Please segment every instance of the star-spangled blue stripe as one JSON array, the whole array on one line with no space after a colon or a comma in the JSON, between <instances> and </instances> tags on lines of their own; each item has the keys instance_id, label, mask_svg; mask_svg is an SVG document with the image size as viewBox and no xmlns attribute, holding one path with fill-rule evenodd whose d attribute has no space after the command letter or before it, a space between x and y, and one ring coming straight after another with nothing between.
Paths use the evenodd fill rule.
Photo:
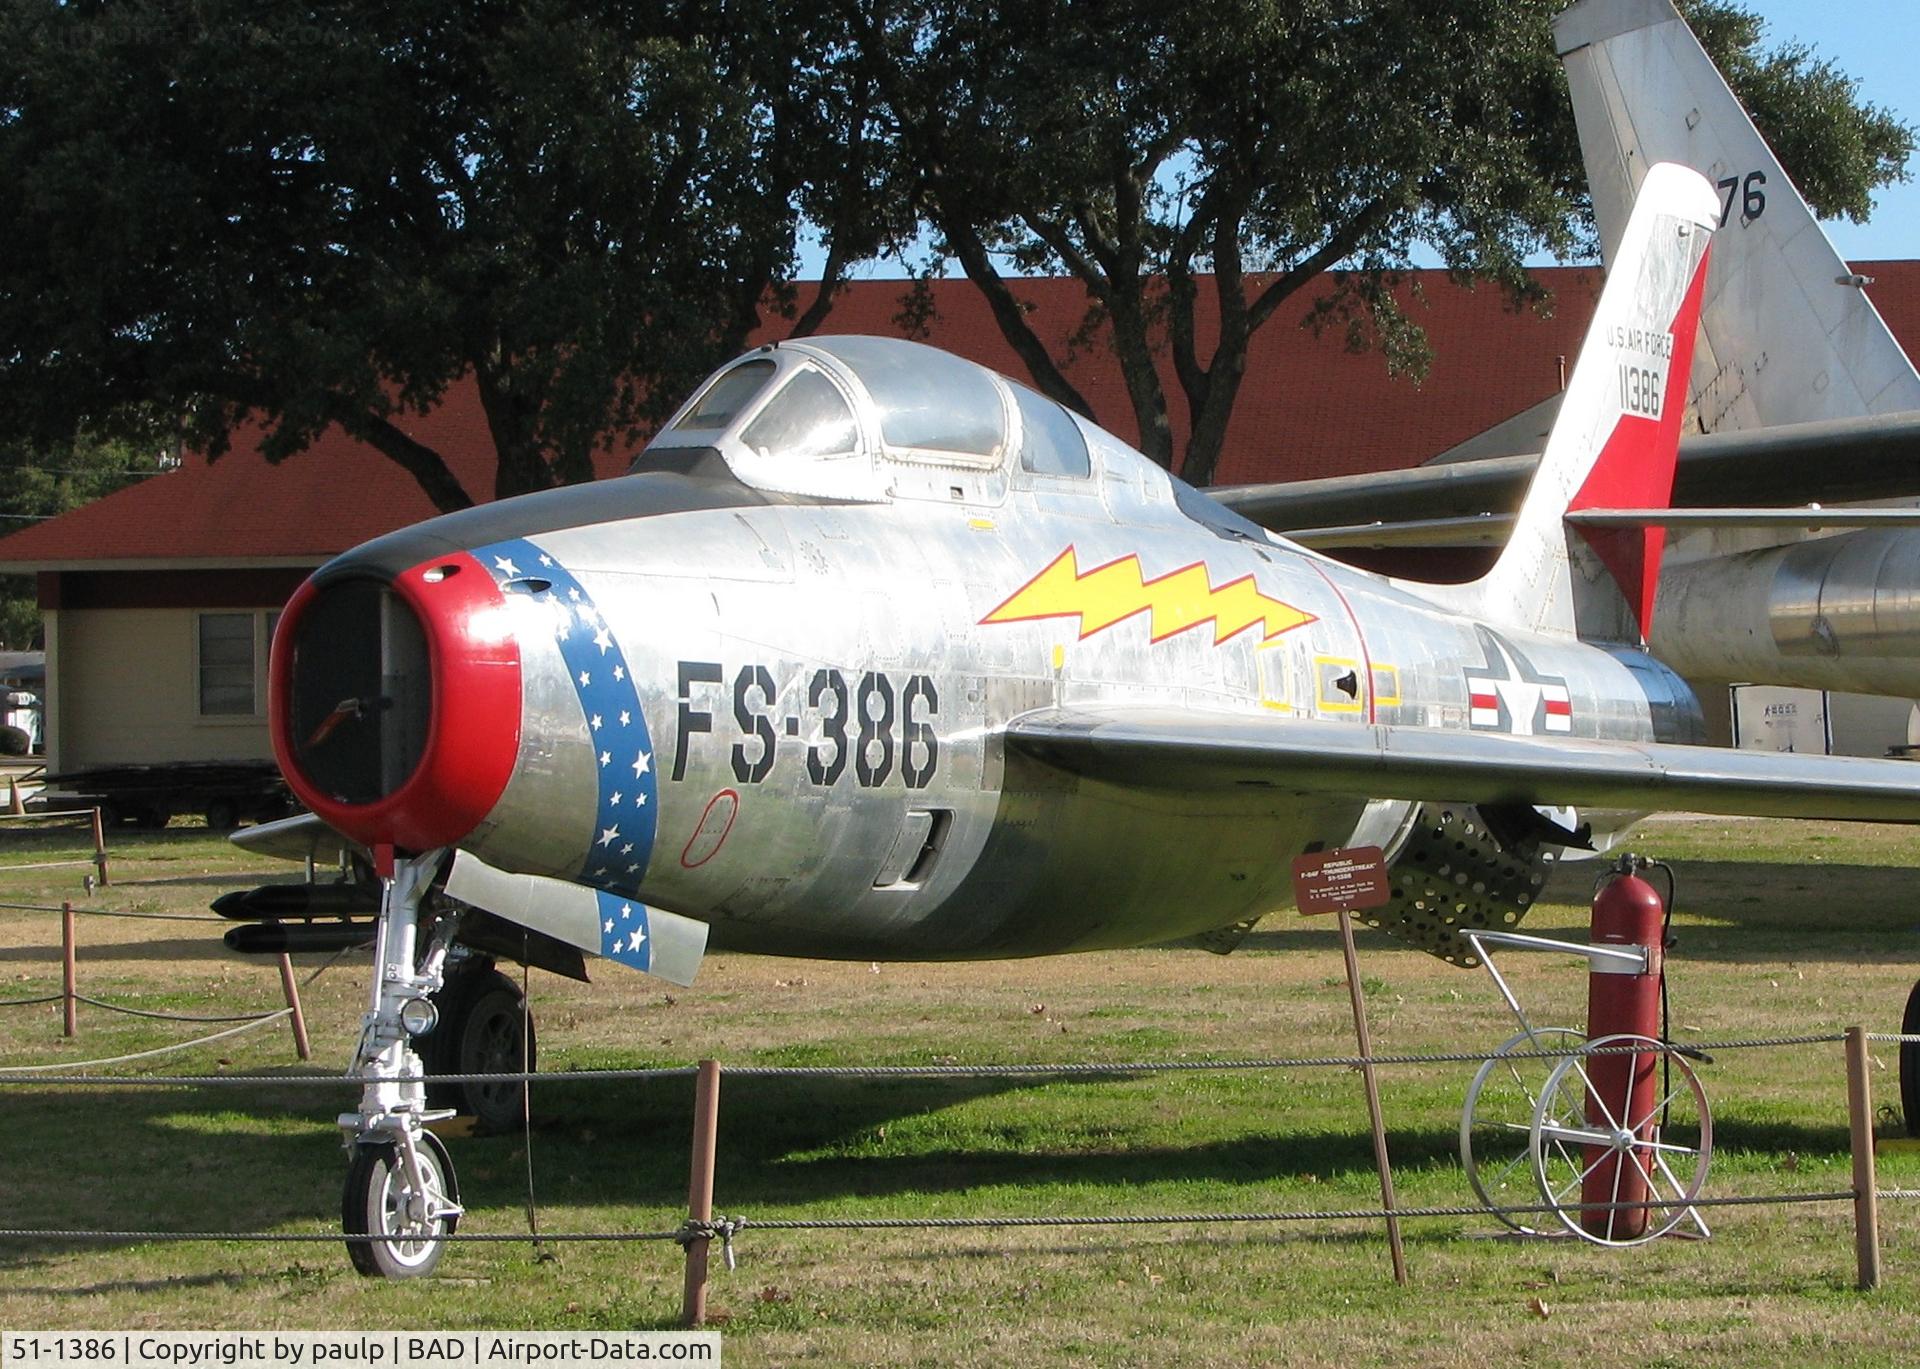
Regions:
<instances>
[{"instance_id":1,"label":"star-spangled blue stripe","mask_svg":"<svg viewBox=\"0 0 1920 1369\"><path fill-rule=\"evenodd\" d=\"M650 970L652 942L648 907L639 901L601 890L595 890L601 931L601 955L644 972Z\"/></svg>"},{"instance_id":2,"label":"star-spangled blue stripe","mask_svg":"<svg viewBox=\"0 0 1920 1369\"><path fill-rule=\"evenodd\" d=\"M472 552L505 590L510 581L545 581L547 588L532 592L536 601L551 605L555 639L580 705L594 752L597 792L595 825L577 881L595 888L599 907L601 954L643 970L649 967L651 946L646 907L634 898L649 864L656 836L657 786L650 736L627 659L588 592L555 557L522 538L484 546Z\"/></svg>"}]
</instances>

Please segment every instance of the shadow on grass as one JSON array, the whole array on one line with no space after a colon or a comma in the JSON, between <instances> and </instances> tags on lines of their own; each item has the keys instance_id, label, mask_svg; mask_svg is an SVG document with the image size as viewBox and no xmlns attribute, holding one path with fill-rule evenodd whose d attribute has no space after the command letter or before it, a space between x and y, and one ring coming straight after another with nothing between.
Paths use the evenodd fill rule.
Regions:
<instances>
[{"instance_id":1,"label":"shadow on grass","mask_svg":"<svg viewBox=\"0 0 1920 1369\"><path fill-rule=\"evenodd\" d=\"M1350 1206L1354 1183L1371 1183L1371 1139L1357 1115L1335 1127L1288 1132L1282 1105L1245 1135L1171 1144L1149 1098L1112 1095L1110 1080L1048 1082L959 1078L939 1081L735 1079L724 1084L716 1199L721 1210L771 1217L827 1207L844 1216L850 1201L956 1197L942 1212L1007 1211L1004 1199L972 1205L963 1195L981 1189L1030 1192L1031 1211L1094 1211L1128 1204L1128 1190L1169 1183L1246 1187L1247 1195L1195 1195L1194 1206L1243 1202L1252 1208ZM348 1089L87 1090L52 1086L6 1090L9 1124L0 1157L10 1182L7 1227L91 1231L274 1231L297 1225L336 1227L344 1163L333 1117L353 1097ZM636 1208L673 1215L624 1219L676 1223L685 1191L691 1118L691 1083L681 1080L537 1087L533 1154L538 1200L579 1209ZM519 1134L450 1141L473 1231L523 1229L525 1150ZM1722 1150L1796 1154L1806 1161L1846 1155L1845 1127L1722 1119L1715 1129ZM1403 1173L1452 1170L1458 1163L1453 1125L1389 1128L1395 1166ZM0 1269L29 1269L57 1254L102 1248L100 1241L0 1239ZM1024 1095L952 1139L924 1124L948 1108L1002 1095ZM1064 1136L1063 1112L1092 1130ZM234 1253L236 1271L258 1266L257 1255ZM911 1202L885 1208L891 1216L926 1212ZM338 1248L316 1242L313 1258L335 1258Z\"/></svg>"},{"instance_id":2,"label":"shadow on grass","mask_svg":"<svg viewBox=\"0 0 1920 1369\"><path fill-rule=\"evenodd\" d=\"M1913 870L1892 866L1689 861L1678 864L1677 910L1684 920L1676 930L1675 960L1735 964L1788 960L1798 963L1874 963L1905 960L1920 964L1920 904L1913 899ZM1338 928L1327 918L1304 920L1289 911L1270 917L1241 943L1241 950L1339 952ZM1568 865L1547 887L1545 901L1584 904L1597 864ZM1362 946L1392 944L1384 933L1356 924ZM1561 927L1541 934L1582 941L1584 933Z\"/></svg>"},{"instance_id":3,"label":"shadow on grass","mask_svg":"<svg viewBox=\"0 0 1920 1369\"><path fill-rule=\"evenodd\" d=\"M102 941L90 939L115 923L107 919L82 920L76 928L76 956L83 993L87 962L126 961L160 961L174 963L183 961L228 960L237 964L255 963L257 958L240 956L226 948L221 939L222 925L209 923L203 936L131 941ZM48 943L43 947L28 946L0 948L0 963L57 961L60 954L60 930L57 918L50 926ZM272 961L257 961L271 968Z\"/></svg>"}]
</instances>

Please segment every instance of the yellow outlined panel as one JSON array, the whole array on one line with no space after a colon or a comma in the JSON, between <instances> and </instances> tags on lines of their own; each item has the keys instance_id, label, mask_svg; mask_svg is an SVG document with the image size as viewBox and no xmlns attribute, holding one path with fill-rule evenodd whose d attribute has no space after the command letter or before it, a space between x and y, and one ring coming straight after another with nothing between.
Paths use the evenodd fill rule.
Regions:
<instances>
[{"instance_id":1,"label":"yellow outlined panel","mask_svg":"<svg viewBox=\"0 0 1920 1369\"><path fill-rule=\"evenodd\" d=\"M1398 666L1376 662L1372 664L1374 703L1378 706L1395 706L1402 703Z\"/></svg>"},{"instance_id":2,"label":"yellow outlined panel","mask_svg":"<svg viewBox=\"0 0 1920 1369\"><path fill-rule=\"evenodd\" d=\"M1286 712L1291 710L1287 700L1290 694L1288 678L1293 658L1288 652L1263 647L1253 653L1258 677L1259 699L1262 707L1270 710Z\"/></svg>"},{"instance_id":3,"label":"yellow outlined panel","mask_svg":"<svg viewBox=\"0 0 1920 1369\"><path fill-rule=\"evenodd\" d=\"M1358 688L1362 672L1361 662L1353 659L1324 656L1315 656L1316 704L1320 711L1336 713L1361 713L1365 711L1365 699L1360 696ZM1334 682L1350 674L1354 679L1356 691L1351 697Z\"/></svg>"}]
</instances>

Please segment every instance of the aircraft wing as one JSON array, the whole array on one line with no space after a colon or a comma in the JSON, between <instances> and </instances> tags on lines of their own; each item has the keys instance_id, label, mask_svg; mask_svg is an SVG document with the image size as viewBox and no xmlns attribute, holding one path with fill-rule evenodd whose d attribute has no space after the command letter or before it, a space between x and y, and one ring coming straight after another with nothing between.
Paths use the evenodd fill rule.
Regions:
<instances>
[{"instance_id":1,"label":"aircraft wing","mask_svg":"<svg viewBox=\"0 0 1920 1369\"><path fill-rule=\"evenodd\" d=\"M1539 457L1524 453L1355 476L1209 489L1210 497L1252 521L1308 545L1357 546L1376 538L1398 545L1477 545L1504 540L1505 518L1518 507ZM1743 503L1789 505L1920 496L1920 412L1903 412L1690 436L1681 442L1673 495L1675 507L1716 508L1736 489Z\"/></svg>"},{"instance_id":2,"label":"aircraft wing","mask_svg":"<svg viewBox=\"0 0 1920 1369\"><path fill-rule=\"evenodd\" d=\"M369 860L372 855L364 846L342 835L314 814L302 813L293 816L237 829L228 839L238 847L251 853L298 862L312 860L320 864L336 864L343 856L356 855Z\"/></svg>"},{"instance_id":3,"label":"aircraft wing","mask_svg":"<svg viewBox=\"0 0 1920 1369\"><path fill-rule=\"evenodd\" d=\"M1038 711L1011 720L1004 735L1007 750L1061 771L1115 784L1146 789L1194 791L1264 787L1288 793L1506 804L1705 812L1735 815L1920 823L1920 765L1905 761L1790 754L1662 743L1582 740L1147 708L1091 706Z\"/></svg>"}]
</instances>

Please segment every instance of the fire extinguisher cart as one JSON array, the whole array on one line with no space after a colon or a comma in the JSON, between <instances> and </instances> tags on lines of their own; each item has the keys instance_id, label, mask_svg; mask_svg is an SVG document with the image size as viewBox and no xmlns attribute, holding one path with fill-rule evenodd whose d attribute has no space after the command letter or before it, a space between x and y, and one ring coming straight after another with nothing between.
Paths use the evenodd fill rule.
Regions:
<instances>
[{"instance_id":1,"label":"fire extinguisher cart","mask_svg":"<svg viewBox=\"0 0 1920 1369\"><path fill-rule=\"evenodd\" d=\"M1609 868L1594 896L1591 942L1583 944L1512 932L1476 931L1465 936L1522 1029L1482 1062L1467 1091L1460 1132L1462 1161L1474 1192L1505 1225L1527 1234L1566 1232L1600 1245L1621 1246L1646 1242L1687 1224L1692 1235L1710 1234L1694 1203L1704 1186L1712 1156L1712 1125L1708 1102L1693 1065L1703 1057L1666 1039L1662 1020L1666 909L1645 877L1649 863L1624 855ZM1587 1030L1533 1025L1488 950L1491 946L1579 955L1590 964Z\"/></svg>"}]
</instances>

